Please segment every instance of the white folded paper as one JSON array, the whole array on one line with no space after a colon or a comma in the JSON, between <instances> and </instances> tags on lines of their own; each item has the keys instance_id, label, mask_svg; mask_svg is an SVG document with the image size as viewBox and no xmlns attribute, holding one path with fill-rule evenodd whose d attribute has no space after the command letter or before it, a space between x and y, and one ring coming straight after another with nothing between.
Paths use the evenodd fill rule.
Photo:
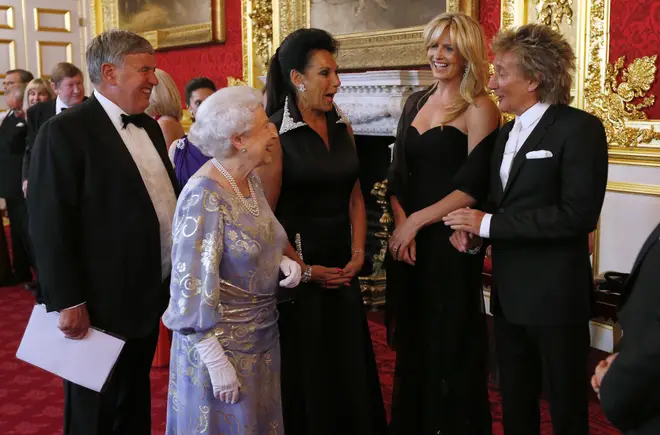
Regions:
<instances>
[{"instance_id":1,"label":"white folded paper","mask_svg":"<svg viewBox=\"0 0 660 435\"><path fill-rule=\"evenodd\" d=\"M111 372L125 343L123 340L95 329L90 329L86 337L81 340L74 340L66 338L58 328L59 313L55 312L47 313L44 305L35 305L24 335L16 355L17 358L50 372L67 380L95 391L100 392Z\"/></svg>"}]
</instances>

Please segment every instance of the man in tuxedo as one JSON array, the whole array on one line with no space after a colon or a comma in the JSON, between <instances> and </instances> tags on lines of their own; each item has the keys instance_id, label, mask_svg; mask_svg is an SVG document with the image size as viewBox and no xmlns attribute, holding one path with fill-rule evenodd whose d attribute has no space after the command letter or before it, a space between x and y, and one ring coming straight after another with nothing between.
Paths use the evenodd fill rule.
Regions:
<instances>
[{"instance_id":1,"label":"man in tuxedo","mask_svg":"<svg viewBox=\"0 0 660 435\"><path fill-rule=\"evenodd\" d=\"M457 210L443 219L456 231L451 242L462 252L480 242L478 236L490 240L492 248L492 286L491 301L503 404L503 423L506 435L531 435L540 433L539 401L542 388L546 384L555 435L588 435L588 383L587 362L590 345L588 323L590 316L590 297L593 285L589 251L589 234L596 228L606 189L608 162L605 131L599 119L585 112L568 106L575 60L572 48L562 36L547 26L534 24L503 31L493 40L492 49L495 54L495 72L489 84L499 99L501 111L515 114L515 121L504 125L494 146L490 174L490 193L491 213L470 209Z\"/></svg>"},{"instance_id":2,"label":"man in tuxedo","mask_svg":"<svg viewBox=\"0 0 660 435\"><path fill-rule=\"evenodd\" d=\"M52 118L42 126L35 142L29 176L28 205L31 217L29 227L38 266L40 283L48 311L60 311L59 327L69 339L84 339L90 325L125 338L126 343L104 391L100 394L65 380L65 435L150 434L150 388L149 373L157 341L159 320L168 303L172 220L176 204L176 181L162 133L155 120L143 113L149 104L150 93L157 83L154 50L147 40L134 33L120 30L110 30L95 37L86 50L87 68L95 90L91 98Z\"/></svg>"},{"instance_id":3,"label":"man in tuxedo","mask_svg":"<svg viewBox=\"0 0 660 435\"><path fill-rule=\"evenodd\" d=\"M57 64L52 70L50 79L53 90L57 96L57 99L39 103L27 109L27 140L23 162L22 174L23 184L23 191L26 192L30 161L32 149L39 130L44 123L57 114L74 105L81 103L84 98L84 81L82 72L75 65L66 62L62 62Z\"/></svg>"},{"instance_id":4,"label":"man in tuxedo","mask_svg":"<svg viewBox=\"0 0 660 435\"><path fill-rule=\"evenodd\" d=\"M619 352L612 355L598 365L592 380L592 386L599 395L603 410L610 421L627 435L656 435L660 433L660 285L660 223L651 234L642 247L634 264L621 297L619 318L624 334L618 348Z\"/></svg>"},{"instance_id":5,"label":"man in tuxedo","mask_svg":"<svg viewBox=\"0 0 660 435\"><path fill-rule=\"evenodd\" d=\"M21 188L20 173L23 154L25 149L26 125L22 109L25 85L20 83L14 85L5 92L6 103L9 109L8 113L0 123L0 197L5 199L11 225L12 263L13 272L9 276L2 284L9 284L32 281L32 275L25 237L27 211Z\"/></svg>"}]
</instances>

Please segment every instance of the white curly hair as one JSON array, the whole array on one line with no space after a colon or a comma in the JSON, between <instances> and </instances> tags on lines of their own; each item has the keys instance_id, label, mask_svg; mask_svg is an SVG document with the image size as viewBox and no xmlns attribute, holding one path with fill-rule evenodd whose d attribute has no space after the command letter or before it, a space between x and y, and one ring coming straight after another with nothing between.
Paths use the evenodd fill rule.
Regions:
<instances>
[{"instance_id":1,"label":"white curly hair","mask_svg":"<svg viewBox=\"0 0 660 435\"><path fill-rule=\"evenodd\" d=\"M216 92L205 100L198 109L195 122L190 129L189 140L194 144L207 156L217 158L225 158L230 156L236 151L232 145L231 140L232 136L241 135L251 130L254 126L255 112L262 105L263 99L262 94L259 90L246 86L235 86L221 89Z\"/></svg>"}]
</instances>

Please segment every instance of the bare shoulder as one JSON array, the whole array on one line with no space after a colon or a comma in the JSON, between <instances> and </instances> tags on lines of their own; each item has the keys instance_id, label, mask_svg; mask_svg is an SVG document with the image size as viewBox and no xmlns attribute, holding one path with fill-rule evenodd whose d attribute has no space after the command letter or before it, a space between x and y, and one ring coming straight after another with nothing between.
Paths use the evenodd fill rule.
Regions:
<instances>
[{"instance_id":1,"label":"bare shoulder","mask_svg":"<svg viewBox=\"0 0 660 435\"><path fill-rule=\"evenodd\" d=\"M175 118L170 116L162 116L157 120L158 124L162 127L181 127L181 123Z\"/></svg>"},{"instance_id":2,"label":"bare shoulder","mask_svg":"<svg viewBox=\"0 0 660 435\"><path fill-rule=\"evenodd\" d=\"M485 124L493 129L499 124L501 118L501 114L496 104L488 94L484 93L475 98L474 103L470 105L466 111L466 121L468 126L478 124Z\"/></svg>"}]
</instances>

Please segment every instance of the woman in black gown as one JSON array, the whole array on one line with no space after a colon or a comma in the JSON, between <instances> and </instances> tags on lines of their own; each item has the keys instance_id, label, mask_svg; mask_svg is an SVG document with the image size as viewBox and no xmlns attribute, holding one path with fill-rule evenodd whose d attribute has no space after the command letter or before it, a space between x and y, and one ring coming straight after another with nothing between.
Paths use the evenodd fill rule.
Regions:
<instances>
[{"instance_id":1,"label":"woman in black gown","mask_svg":"<svg viewBox=\"0 0 660 435\"><path fill-rule=\"evenodd\" d=\"M366 230L365 207L358 180L359 163L348 119L333 105L333 98L340 84L335 60L336 42L327 32L316 29L300 29L286 38L271 60L267 80L267 113L280 132L281 158L275 155L274 164L261 173L269 198L274 204L277 217L287 232L291 244L285 254L298 261L304 273L303 282L293 293L282 293L278 304L282 366L282 396L285 434L290 435L378 435L386 433L386 421L374 355L356 275L363 265Z\"/></svg>"},{"instance_id":2,"label":"woman in black gown","mask_svg":"<svg viewBox=\"0 0 660 435\"><path fill-rule=\"evenodd\" d=\"M487 335L480 281L484 255L459 253L449 242L453 232L440 221L444 215L458 208L474 205L481 192L471 192L469 186L460 185L465 191L456 190L462 171L475 174L475 164L481 177L487 177L491 153L500 117L497 107L485 92L488 68L484 38L478 23L467 15L446 13L437 17L427 25L424 33L429 62L436 81L430 89L413 94L408 99L398 126L393 162L388 179L388 186L397 229L390 240L390 251L394 259L402 262L392 274L399 272L403 286L396 298L394 343L397 351L392 417L390 434L486 435L492 433L487 386ZM473 179L471 185L480 186L482 181Z\"/></svg>"}]
</instances>

